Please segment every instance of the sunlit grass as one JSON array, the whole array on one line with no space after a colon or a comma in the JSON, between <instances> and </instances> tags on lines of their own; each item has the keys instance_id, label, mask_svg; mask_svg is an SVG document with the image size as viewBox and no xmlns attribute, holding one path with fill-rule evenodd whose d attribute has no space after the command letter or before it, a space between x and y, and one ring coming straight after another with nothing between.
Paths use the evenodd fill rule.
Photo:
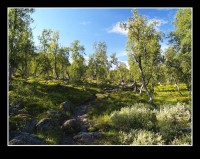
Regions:
<instances>
[{"instance_id":1,"label":"sunlit grass","mask_svg":"<svg viewBox=\"0 0 200 159\"><path fill-rule=\"evenodd\" d=\"M44 140L47 145L59 145L60 143L60 141L64 134L59 130L48 130L50 131L42 132L37 132L36 135L40 138Z\"/></svg>"},{"instance_id":2,"label":"sunlit grass","mask_svg":"<svg viewBox=\"0 0 200 159\"><path fill-rule=\"evenodd\" d=\"M22 108L38 121L43 118L49 117L45 112L48 110L60 110L60 104L65 101L69 101L72 105L73 109L78 106L86 102L90 101L90 108L88 113L91 131L94 131L94 126L103 134L102 138L98 140L99 144L119 144L118 141L119 141L117 137L119 134L118 130L113 129L111 121L110 116L114 111L118 111L124 107L131 106L137 103L140 103L140 107L150 108L151 106L148 102L148 97L144 90L142 96L139 95L139 92L135 93L134 91L130 90L127 91L119 90L115 92L108 93L103 91L103 88L114 88L114 86L105 85L100 85L98 86L94 83L89 83L85 82L73 84L73 83L66 84L66 82L61 80L46 80L33 78L29 78L26 80L19 78L14 78L10 84L13 86L13 89L9 91L9 103L13 103L14 106L18 103L24 103ZM185 103L190 110L191 98L190 93L186 88L185 84L179 84L181 91L182 95L179 94L175 85L171 84L163 84L155 87L154 101L159 109L161 105L166 104L176 105L178 102ZM47 144L59 144L59 139L62 135L61 132L56 133L55 131L43 133L36 133L44 139ZM18 120L21 120L21 117L11 116L11 121L10 125L12 130L18 130ZM187 144L188 140L183 140L181 137L173 141L175 143L182 144ZM67 112L66 115L68 119L72 112ZM96 94L97 99L93 101L94 94Z\"/></svg>"}]
</instances>

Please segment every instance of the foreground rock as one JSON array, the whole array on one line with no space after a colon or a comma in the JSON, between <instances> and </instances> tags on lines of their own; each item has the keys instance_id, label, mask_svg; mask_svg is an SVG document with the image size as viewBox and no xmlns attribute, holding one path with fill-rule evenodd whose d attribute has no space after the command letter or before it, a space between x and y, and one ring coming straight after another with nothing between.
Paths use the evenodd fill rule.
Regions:
<instances>
[{"instance_id":1,"label":"foreground rock","mask_svg":"<svg viewBox=\"0 0 200 159\"><path fill-rule=\"evenodd\" d=\"M22 132L26 132L30 133L31 132L35 129L36 123L36 119L34 118L27 117L23 119L23 124L24 122L23 126L22 124L20 128Z\"/></svg>"},{"instance_id":2,"label":"foreground rock","mask_svg":"<svg viewBox=\"0 0 200 159\"><path fill-rule=\"evenodd\" d=\"M77 132L81 130L81 124L79 120L73 119L69 119L71 120L68 120L65 122L64 123L61 127L62 130L66 133L73 133Z\"/></svg>"},{"instance_id":3,"label":"foreground rock","mask_svg":"<svg viewBox=\"0 0 200 159\"><path fill-rule=\"evenodd\" d=\"M66 114L63 112L59 110L48 110L46 113L52 117L50 118L57 120L58 122L58 124L62 124L67 118Z\"/></svg>"},{"instance_id":4,"label":"foreground rock","mask_svg":"<svg viewBox=\"0 0 200 159\"><path fill-rule=\"evenodd\" d=\"M82 144L88 144L94 142L96 139L101 137L101 134L97 132L81 132L79 133L75 136L73 138L74 140Z\"/></svg>"},{"instance_id":5,"label":"foreground rock","mask_svg":"<svg viewBox=\"0 0 200 159\"><path fill-rule=\"evenodd\" d=\"M24 105L24 103L23 102L19 102L17 103L13 104L15 103L10 103L9 106L9 115L15 115L19 114L19 111L23 109Z\"/></svg>"},{"instance_id":6,"label":"foreground rock","mask_svg":"<svg viewBox=\"0 0 200 159\"><path fill-rule=\"evenodd\" d=\"M37 130L41 131L45 131L55 129L56 124L55 123L51 118L45 118L43 119L42 119L37 123L36 128Z\"/></svg>"},{"instance_id":7,"label":"foreground rock","mask_svg":"<svg viewBox=\"0 0 200 159\"><path fill-rule=\"evenodd\" d=\"M40 145L45 143L39 138L35 135L24 132L20 132L18 135L11 140L10 140L9 144L12 145Z\"/></svg>"},{"instance_id":8,"label":"foreground rock","mask_svg":"<svg viewBox=\"0 0 200 159\"><path fill-rule=\"evenodd\" d=\"M61 145L76 145L76 143L73 139L73 134L69 134L65 136L64 136L61 141Z\"/></svg>"},{"instance_id":9,"label":"foreground rock","mask_svg":"<svg viewBox=\"0 0 200 159\"><path fill-rule=\"evenodd\" d=\"M67 101L63 102L60 106L60 108L64 111L70 111L71 110L71 106L70 102Z\"/></svg>"},{"instance_id":10,"label":"foreground rock","mask_svg":"<svg viewBox=\"0 0 200 159\"><path fill-rule=\"evenodd\" d=\"M15 116L10 116L9 125L10 123L10 130L13 130L17 129L22 132L32 132L35 128L36 123L36 119L31 116L32 115L26 114L19 114ZM16 126L17 124L17 128Z\"/></svg>"}]
</instances>

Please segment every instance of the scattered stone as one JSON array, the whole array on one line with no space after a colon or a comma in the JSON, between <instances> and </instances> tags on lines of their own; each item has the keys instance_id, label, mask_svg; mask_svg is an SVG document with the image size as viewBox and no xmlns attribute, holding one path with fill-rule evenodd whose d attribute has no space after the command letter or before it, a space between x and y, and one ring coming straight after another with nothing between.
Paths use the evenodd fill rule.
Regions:
<instances>
[{"instance_id":1,"label":"scattered stone","mask_svg":"<svg viewBox=\"0 0 200 159\"><path fill-rule=\"evenodd\" d=\"M26 116L26 118L25 116L22 120L23 124L20 124L19 129L23 132L28 132L28 133L32 132L35 128L36 123L36 119L31 117Z\"/></svg>"},{"instance_id":2,"label":"scattered stone","mask_svg":"<svg viewBox=\"0 0 200 159\"><path fill-rule=\"evenodd\" d=\"M191 132L191 127L186 127L188 128L182 128L178 130L180 131L187 132Z\"/></svg>"},{"instance_id":3,"label":"scattered stone","mask_svg":"<svg viewBox=\"0 0 200 159\"><path fill-rule=\"evenodd\" d=\"M17 112L20 114L27 114L28 116L28 111L24 109L21 109Z\"/></svg>"},{"instance_id":4,"label":"scattered stone","mask_svg":"<svg viewBox=\"0 0 200 159\"><path fill-rule=\"evenodd\" d=\"M73 119L69 119L71 120L68 120L65 122L64 123L61 127L62 130L66 133L72 133L77 132L81 130L81 125L79 120Z\"/></svg>"},{"instance_id":5,"label":"scattered stone","mask_svg":"<svg viewBox=\"0 0 200 159\"><path fill-rule=\"evenodd\" d=\"M64 145L76 145L76 143L73 139L73 136L72 135L68 135L62 138L64 139L61 140L61 144Z\"/></svg>"},{"instance_id":6,"label":"scattered stone","mask_svg":"<svg viewBox=\"0 0 200 159\"><path fill-rule=\"evenodd\" d=\"M23 108L24 104L23 102L18 102L17 104L11 103L9 105L9 115L15 115L19 114L19 110L21 110Z\"/></svg>"},{"instance_id":7,"label":"scattered stone","mask_svg":"<svg viewBox=\"0 0 200 159\"><path fill-rule=\"evenodd\" d=\"M85 143L85 144L93 142L94 140L101 137L101 134L97 132L82 132L78 133L75 137L74 135L73 139L81 143Z\"/></svg>"},{"instance_id":8,"label":"scattered stone","mask_svg":"<svg viewBox=\"0 0 200 159\"><path fill-rule=\"evenodd\" d=\"M58 119L59 123L60 124L61 124L67 119L67 115L63 112L59 110L48 110L46 113L52 117L54 119Z\"/></svg>"},{"instance_id":9,"label":"scattered stone","mask_svg":"<svg viewBox=\"0 0 200 159\"><path fill-rule=\"evenodd\" d=\"M19 114L11 117L10 115L10 119L9 121L10 127L9 125L10 130L14 130L18 129L19 131L26 132L32 132L35 128L36 123L36 119L31 116L32 115L26 114Z\"/></svg>"},{"instance_id":10,"label":"scattered stone","mask_svg":"<svg viewBox=\"0 0 200 159\"><path fill-rule=\"evenodd\" d=\"M36 128L37 130L44 131L55 129L55 122L50 118L44 118L42 119L37 123Z\"/></svg>"},{"instance_id":11,"label":"scattered stone","mask_svg":"<svg viewBox=\"0 0 200 159\"><path fill-rule=\"evenodd\" d=\"M46 77L45 80L50 80L54 79L50 76L48 77Z\"/></svg>"},{"instance_id":12,"label":"scattered stone","mask_svg":"<svg viewBox=\"0 0 200 159\"><path fill-rule=\"evenodd\" d=\"M20 132L18 135L11 140L9 142L10 145L41 145L45 143L40 139L40 138L35 135L24 132Z\"/></svg>"},{"instance_id":13,"label":"scattered stone","mask_svg":"<svg viewBox=\"0 0 200 159\"><path fill-rule=\"evenodd\" d=\"M70 102L66 101L64 102L60 105L60 108L65 111L70 111L71 110L71 106Z\"/></svg>"}]
</instances>

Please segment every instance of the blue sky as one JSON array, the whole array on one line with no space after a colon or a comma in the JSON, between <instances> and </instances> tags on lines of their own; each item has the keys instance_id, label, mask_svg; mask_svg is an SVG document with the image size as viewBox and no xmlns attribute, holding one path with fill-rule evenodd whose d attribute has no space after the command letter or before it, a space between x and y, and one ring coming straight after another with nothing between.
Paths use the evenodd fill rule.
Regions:
<instances>
[{"instance_id":1,"label":"blue sky","mask_svg":"<svg viewBox=\"0 0 200 159\"><path fill-rule=\"evenodd\" d=\"M34 13L32 15L33 20L34 18L34 23L31 25L33 29L33 34L36 46L39 44L38 37L41 33L43 29L51 29L55 31L59 31L60 37L59 41L62 46L70 46L71 42L75 40L80 40L80 44L85 46L85 57L87 61L88 56L94 52L93 47L93 43L96 41L105 41L107 45L107 55L109 56L111 53L116 52L118 59L123 62L127 63L127 56L125 50L126 42L127 40L126 31L119 28L118 23L126 20L133 15L131 11L133 8L36 8ZM151 20L155 19L160 22L156 29L163 31L166 35L175 28L173 27L172 20L174 19L176 12L178 8L137 8L140 14L144 15ZM163 51L167 46L167 39L165 38L161 44Z\"/></svg>"}]
</instances>

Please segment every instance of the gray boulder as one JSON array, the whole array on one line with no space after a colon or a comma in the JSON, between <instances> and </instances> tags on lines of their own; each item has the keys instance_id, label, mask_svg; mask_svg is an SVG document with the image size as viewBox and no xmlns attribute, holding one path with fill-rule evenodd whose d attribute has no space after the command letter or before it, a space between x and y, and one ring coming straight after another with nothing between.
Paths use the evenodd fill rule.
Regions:
<instances>
[{"instance_id":1,"label":"gray boulder","mask_svg":"<svg viewBox=\"0 0 200 159\"><path fill-rule=\"evenodd\" d=\"M77 134L79 135L74 136L73 139L81 143L85 143L85 144L94 142L95 140L96 139L102 137L100 136L102 135L97 132L81 132L79 133Z\"/></svg>"},{"instance_id":2,"label":"gray boulder","mask_svg":"<svg viewBox=\"0 0 200 159\"><path fill-rule=\"evenodd\" d=\"M11 140L9 142L10 145L41 145L45 143L40 139L40 138L35 135L24 132L20 132L18 135Z\"/></svg>"},{"instance_id":3,"label":"gray boulder","mask_svg":"<svg viewBox=\"0 0 200 159\"><path fill-rule=\"evenodd\" d=\"M63 112L59 110L48 110L46 113L50 116L52 116L50 117L57 120L59 124L61 124L67 119L67 115Z\"/></svg>"},{"instance_id":4,"label":"gray boulder","mask_svg":"<svg viewBox=\"0 0 200 159\"><path fill-rule=\"evenodd\" d=\"M63 125L62 124L61 128L65 133L72 133L77 132L81 130L81 124L79 120L74 119L70 119L70 120L65 121Z\"/></svg>"},{"instance_id":5,"label":"gray boulder","mask_svg":"<svg viewBox=\"0 0 200 159\"><path fill-rule=\"evenodd\" d=\"M31 117L27 117L23 119L23 124L20 125L19 129L23 132L28 132L28 133L32 132L35 128L36 123L36 119Z\"/></svg>"},{"instance_id":6,"label":"gray boulder","mask_svg":"<svg viewBox=\"0 0 200 159\"><path fill-rule=\"evenodd\" d=\"M55 129L55 122L50 118L44 118L40 120L36 125L36 129L40 131L45 131Z\"/></svg>"},{"instance_id":7,"label":"gray boulder","mask_svg":"<svg viewBox=\"0 0 200 159\"><path fill-rule=\"evenodd\" d=\"M19 102L17 103L10 103L9 106L9 115L14 115L19 114L19 111L23 109L24 105L24 103L23 102Z\"/></svg>"},{"instance_id":8,"label":"gray boulder","mask_svg":"<svg viewBox=\"0 0 200 159\"><path fill-rule=\"evenodd\" d=\"M16 125L17 125L17 129L20 131L25 132L32 132L35 128L36 123L36 119L31 116L32 115L26 114L17 114L19 115L12 116L12 119L11 116L9 121L10 127L8 127L12 130L15 130L16 129Z\"/></svg>"},{"instance_id":9,"label":"gray boulder","mask_svg":"<svg viewBox=\"0 0 200 159\"><path fill-rule=\"evenodd\" d=\"M71 106L70 102L66 101L64 102L60 105L60 108L65 111L70 111L71 110Z\"/></svg>"}]
</instances>

